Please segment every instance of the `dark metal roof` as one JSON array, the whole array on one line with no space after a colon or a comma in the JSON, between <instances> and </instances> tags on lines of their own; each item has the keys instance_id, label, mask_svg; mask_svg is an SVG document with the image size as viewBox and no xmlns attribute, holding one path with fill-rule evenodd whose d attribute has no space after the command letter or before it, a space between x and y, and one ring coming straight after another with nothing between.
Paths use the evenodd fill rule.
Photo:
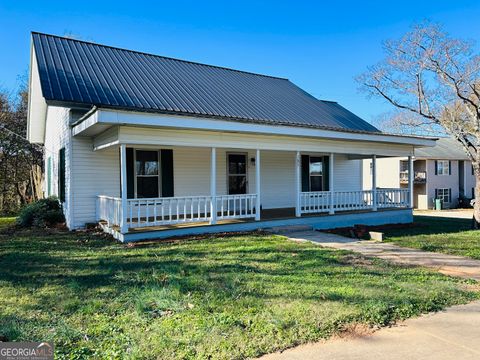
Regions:
<instances>
[{"instance_id":1,"label":"dark metal roof","mask_svg":"<svg viewBox=\"0 0 480 360\"><path fill-rule=\"evenodd\" d=\"M56 36L38 33L31 33L38 66L42 93L47 102L94 106L120 109L223 118L229 120L253 121L264 123L315 127L356 131L379 132L376 128L336 103L318 100L286 79L191 62L122 49Z\"/></svg>"},{"instance_id":2,"label":"dark metal roof","mask_svg":"<svg viewBox=\"0 0 480 360\"><path fill-rule=\"evenodd\" d=\"M423 159L452 160L469 160L467 155L458 141L452 138L439 138L436 142L436 146L415 149L415 157Z\"/></svg>"}]
</instances>

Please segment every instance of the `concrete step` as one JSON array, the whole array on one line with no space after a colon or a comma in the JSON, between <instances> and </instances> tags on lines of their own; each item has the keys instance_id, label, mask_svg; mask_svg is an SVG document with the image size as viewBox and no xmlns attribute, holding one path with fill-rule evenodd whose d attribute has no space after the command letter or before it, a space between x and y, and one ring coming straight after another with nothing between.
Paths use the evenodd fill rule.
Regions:
<instances>
[{"instance_id":1,"label":"concrete step","mask_svg":"<svg viewBox=\"0 0 480 360\"><path fill-rule=\"evenodd\" d=\"M287 225L283 226L277 226L269 228L263 229L267 232L275 234L286 234L296 232L309 231L313 230L313 229L312 225Z\"/></svg>"}]
</instances>

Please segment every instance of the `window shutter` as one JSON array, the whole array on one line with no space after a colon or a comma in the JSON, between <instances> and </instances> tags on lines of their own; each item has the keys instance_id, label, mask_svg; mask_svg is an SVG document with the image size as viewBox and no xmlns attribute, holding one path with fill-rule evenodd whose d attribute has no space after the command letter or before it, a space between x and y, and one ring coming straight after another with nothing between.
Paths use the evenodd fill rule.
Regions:
<instances>
[{"instance_id":1,"label":"window shutter","mask_svg":"<svg viewBox=\"0 0 480 360\"><path fill-rule=\"evenodd\" d=\"M173 170L174 172L173 165L173 150L169 149L162 149L161 152L161 159L160 157L161 164L161 168L162 194L161 192L162 197L174 197L174 175Z\"/></svg>"},{"instance_id":2,"label":"window shutter","mask_svg":"<svg viewBox=\"0 0 480 360\"><path fill-rule=\"evenodd\" d=\"M435 199L439 198L438 197L438 189L435 189Z\"/></svg>"},{"instance_id":3,"label":"window shutter","mask_svg":"<svg viewBox=\"0 0 480 360\"><path fill-rule=\"evenodd\" d=\"M52 161L51 157L48 157L47 162L47 175L46 173L47 181L47 197L51 195L52 191L51 190L51 186L52 180L51 176Z\"/></svg>"},{"instance_id":4,"label":"window shutter","mask_svg":"<svg viewBox=\"0 0 480 360\"><path fill-rule=\"evenodd\" d=\"M65 202L65 148L61 148L59 152L59 163L58 184L58 191L59 199L61 202Z\"/></svg>"},{"instance_id":5,"label":"window shutter","mask_svg":"<svg viewBox=\"0 0 480 360\"><path fill-rule=\"evenodd\" d=\"M451 161L449 161L449 175L451 175L451 170L452 172L451 167Z\"/></svg>"},{"instance_id":6,"label":"window shutter","mask_svg":"<svg viewBox=\"0 0 480 360\"><path fill-rule=\"evenodd\" d=\"M322 176L323 180L323 191L329 191L329 171L330 171L329 167L330 157L328 156L324 156L323 159L323 165L322 163L323 168L323 172Z\"/></svg>"},{"instance_id":7,"label":"window shutter","mask_svg":"<svg viewBox=\"0 0 480 360\"><path fill-rule=\"evenodd\" d=\"M135 187L134 172L134 149L132 148L126 148L126 164L127 170L126 168L127 184L127 199L131 199L135 197L135 192L134 185Z\"/></svg>"},{"instance_id":8,"label":"window shutter","mask_svg":"<svg viewBox=\"0 0 480 360\"><path fill-rule=\"evenodd\" d=\"M435 160L435 165L434 163L435 171L435 175L438 175L438 162L439 161Z\"/></svg>"},{"instance_id":9,"label":"window shutter","mask_svg":"<svg viewBox=\"0 0 480 360\"><path fill-rule=\"evenodd\" d=\"M302 155L301 157L301 161L302 187L302 192L306 192L310 191L309 166L309 156L307 155Z\"/></svg>"},{"instance_id":10,"label":"window shutter","mask_svg":"<svg viewBox=\"0 0 480 360\"><path fill-rule=\"evenodd\" d=\"M451 188L448 189L449 199L449 203L453 202L452 201L451 192Z\"/></svg>"}]
</instances>

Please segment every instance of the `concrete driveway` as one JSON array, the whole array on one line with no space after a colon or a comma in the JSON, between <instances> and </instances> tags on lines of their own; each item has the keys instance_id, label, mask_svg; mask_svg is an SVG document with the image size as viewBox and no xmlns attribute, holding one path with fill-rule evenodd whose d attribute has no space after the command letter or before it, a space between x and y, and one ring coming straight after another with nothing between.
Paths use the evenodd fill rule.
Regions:
<instances>
[{"instance_id":1,"label":"concrete driveway","mask_svg":"<svg viewBox=\"0 0 480 360\"><path fill-rule=\"evenodd\" d=\"M480 359L480 301L465 305L452 307L443 312L430 314L417 318L408 320L396 326L379 330L372 335L346 338L339 338L316 343L303 345L287 350L282 353L275 353L264 356L262 360L303 360L307 359L344 360L366 360L377 359L400 360L415 359L430 360L459 360Z\"/></svg>"},{"instance_id":2,"label":"concrete driveway","mask_svg":"<svg viewBox=\"0 0 480 360\"><path fill-rule=\"evenodd\" d=\"M294 241L307 241L315 243L322 246L337 249L353 251L364 255L368 257L377 257L395 263L428 267L447 275L455 276L472 279L480 281L480 261L459 256L424 251L416 249L405 248L389 243L353 239L333 234L316 231L306 231L302 232L296 232L288 234L289 238Z\"/></svg>"},{"instance_id":3,"label":"concrete driveway","mask_svg":"<svg viewBox=\"0 0 480 360\"><path fill-rule=\"evenodd\" d=\"M448 210L443 210L439 211L431 210L414 210L414 215L425 216L440 217L453 218L472 219L473 215L473 209L452 209Z\"/></svg>"}]
</instances>

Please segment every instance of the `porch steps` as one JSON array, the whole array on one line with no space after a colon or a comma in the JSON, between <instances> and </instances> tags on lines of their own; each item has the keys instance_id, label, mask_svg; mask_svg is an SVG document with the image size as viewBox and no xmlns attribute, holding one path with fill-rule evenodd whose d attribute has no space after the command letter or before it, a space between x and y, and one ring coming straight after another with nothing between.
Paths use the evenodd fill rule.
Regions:
<instances>
[{"instance_id":1,"label":"porch steps","mask_svg":"<svg viewBox=\"0 0 480 360\"><path fill-rule=\"evenodd\" d=\"M311 225L285 225L281 226L277 226L269 228L265 228L264 231L275 234L287 234L295 232L309 231L313 230L313 226Z\"/></svg>"}]
</instances>

